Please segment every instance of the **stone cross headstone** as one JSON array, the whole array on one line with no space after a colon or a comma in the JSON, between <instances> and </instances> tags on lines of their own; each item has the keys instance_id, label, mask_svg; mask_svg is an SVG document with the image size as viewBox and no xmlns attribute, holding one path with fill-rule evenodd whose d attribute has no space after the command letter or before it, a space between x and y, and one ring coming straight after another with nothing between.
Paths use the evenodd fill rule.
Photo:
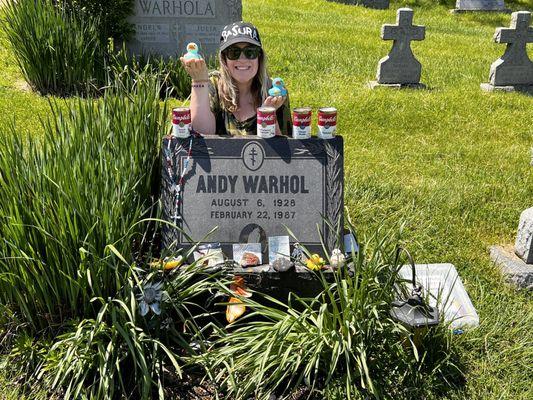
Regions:
<instances>
[{"instance_id":1,"label":"stone cross headstone","mask_svg":"<svg viewBox=\"0 0 533 400\"><path fill-rule=\"evenodd\" d=\"M323 217L335 224L342 224L343 206L343 139L339 136L329 140L315 138L300 140L278 137L264 140L255 136L227 138L213 137L195 138L192 142L192 151L180 190L181 200L176 208L177 183L186 163L190 140L165 137L162 144L163 164L162 174L163 178L162 188L163 218L178 225L182 231L165 226L163 230L163 247L169 249L191 247L194 241L220 242L227 257L232 258L233 243L262 243L263 259L266 261L268 237L289 235L288 227L301 244L315 252L322 253L320 236L316 224L324 232L325 244L331 249L340 246L336 233L330 230ZM215 227L219 228L205 240L205 235ZM291 236L291 245L295 240Z\"/></svg>"},{"instance_id":2,"label":"stone cross headstone","mask_svg":"<svg viewBox=\"0 0 533 400\"><path fill-rule=\"evenodd\" d=\"M482 89L488 91L497 90L514 91L512 90L529 91L533 91L533 62L529 59L526 47L528 43L533 43L533 27L530 26L531 20L531 13L527 11L521 11L512 13L510 28L497 28L493 39L498 43L503 43L508 45L503 55L491 65L489 83L481 85Z\"/></svg>"},{"instance_id":3,"label":"stone cross headstone","mask_svg":"<svg viewBox=\"0 0 533 400\"><path fill-rule=\"evenodd\" d=\"M409 8L401 8L397 10L397 17L396 24L386 24L382 26L381 33L382 40L393 40L393 45L390 53L379 61L377 75L377 82L371 82L371 87L381 86L398 87L407 87L420 88L425 87L420 81L422 67L420 62L416 59L411 49L411 40L422 41L425 37L425 26L412 25L413 19L413 10Z\"/></svg>"},{"instance_id":4,"label":"stone cross headstone","mask_svg":"<svg viewBox=\"0 0 533 400\"><path fill-rule=\"evenodd\" d=\"M128 50L134 55L159 55L167 58L180 56L185 53L187 43L192 42L199 44L201 53L205 58L216 55L222 28L226 25L242 19L242 0L135 0L134 15L128 19L134 25L135 35L127 45Z\"/></svg>"},{"instance_id":5,"label":"stone cross headstone","mask_svg":"<svg viewBox=\"0 0 533 400\"><path fill-rule=\"evenodd\" d=\"M509 12L504 3L504 0L457 0L456 3L455 9L451 10L452 13L477 12Z\"/></svg>"}]
</instances>

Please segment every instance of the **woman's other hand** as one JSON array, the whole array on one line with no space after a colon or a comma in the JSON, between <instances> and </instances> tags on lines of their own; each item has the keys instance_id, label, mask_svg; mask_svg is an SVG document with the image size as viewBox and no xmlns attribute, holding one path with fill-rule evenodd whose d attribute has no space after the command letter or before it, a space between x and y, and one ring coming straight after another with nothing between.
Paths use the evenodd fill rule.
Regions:
<instances>
[{"instance_id":1,"label":"woman's other hand","mask_svg":"<svg viewBox=\"0 0 533 400\"><path fill-rule=\"evenodd\" d=\"M189 75L193 81L198 80L208 80L209 76L207 67L204 59L192 59L186 60L182 57L179 58L184 68Z\"/></svg>"},{"instance_id":2,"label":"woman's other hand","mask_svg":"<svg viewBox=\"0 0 533 400\"><path fill-rule=\"evenodd\" d=\"M265 100L263 104L263 106L274 107L276 110L283 105L286 99L286 96L268 96Z\"/></svg>"}]
</instances>

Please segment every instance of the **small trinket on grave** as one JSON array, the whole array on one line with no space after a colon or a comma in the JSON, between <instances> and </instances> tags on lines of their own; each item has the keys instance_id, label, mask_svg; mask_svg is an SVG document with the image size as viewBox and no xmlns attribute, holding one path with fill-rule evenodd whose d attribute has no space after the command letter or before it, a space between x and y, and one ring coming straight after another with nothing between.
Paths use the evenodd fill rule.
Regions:
<instances>
[{"instance_id":1,"label":"small trinket on grave","mask_svg":"<svg viewBox=\"0 0 533 400\"><path fill-rule=\"evenodd\" d=\"M266 106L257 108L257 136L265 139L274 137L276 134L276 110L274 107L270 107Z\"/></svg>"},{"instance_id":2,"label":"small trinket on grave","mask_svg":"<svg viewBox=\"0 0 533 400\"><path fill-rule=\"evenodd\" d=\"M230 291L237 295L247 298L251 297L252 296L251 292L249 292L247 288L243 277L239 276L234 276L233 281L230 285Z\"/></svg>"},{"instance_id":3,"label":"small trinket on grave","mask_svg":"<svg viewBox=\"0 0 533 400\"><path fill-rule=\"evenodd\" d=\"M296 263L302 264L306 262L307 261L306 256L303 250L297 242L294 246L293 253L292 251L291 257L294 261Z\"/></svg>"},{"instance_id":4,"label":"small trinket on grave","mask_svg":"<svg viewBox=\"0 0 533 400\"><path fill-rule=\"evenodd\" d=\"M325 264L325 263L324 259L317 254L313 254L306 262L306 264L307 268L311 270L316 271L320 270Z\"/></svg>"},{"instance_id":5,"label":"small trinket on grave","mask_svg":"<svg viewBox=\"0 0 533 400\"><path fill-rule=\"evenodd\" d=\"M334 249L330 258L330 263L333 268L340 268L344 266L345 262L345 257L341 250L339 249Z\"/></svg>"},{"instance_id":6,"label":"small trinket on grave","mask_svg":"<svg viewBox=\"0 0 533 400\"><path fill-rule=\"evenodd\" d=\"M181 256L173 257L168 257L163 260L163 269L167 271L171 270L177 267L181 266L184 260L184 257L180 255Z\"/></svg>"},{"instance_id":7,"label":"small trinket on grave","mask_svg":"<svg viewBox=\"0 0 533 400\"><path fill-rule=\"evenodd\" d=\"M172 110L172 136L178 138L189 138L191 131L191 113L190 108L186 107L177 107Z\"/></svg>"},{"instance_id":8,"label":"small trinket on grave","mask_svg":"<svg viewBox=\"0 0 533 400\"><path fill-rule=\"evenodd\" d=\"M280 272L286 272L290 270L294 265L290 260L286 258L280 257L273 262L272 265L275 271Z\"/></svg>"},{"instance_id":9,"label":"small trinket on grave","mask_svg":"<svg viewBox=\"0 0 533 400\"><path fill-rule=\"evenodd\" d=\"M293 109L293 124L292 137L295 139L307 139L311 137L311 121L312 109L309 107L301 107Z\"/></svg>"},{"instance_id":10,"label":"small trinket on grave","mask_svg":"<svg viewBox=\"0 0 533 400\"><path fill-rule=\"evenodd\" d=\"M241 316L243 315L246 310L246 308L243 302L239 299L234 297L230 297L229 302L230 304L227 305L226 314L226 318L227 322L231 324Z\"/></svg>"},{"instance_id":11,"label":"small trinket on grave","mask_svg":"<svg viewBox=\"0 0 533 400\"><path fill-rule=\"evenodd\" d=\"M287 91L285 87L284 82L281 78L277 77L272 80L272 84L273 84L272 88L268 91L269 96L277 97L280 96L285 96L287 95Z\"/></svg>"},{"instance_id":12,"label":"small trinket on grave","mask_svg":"<svg viewBox=\"0 0 533 400\"><path fill-rule=\"evenodd\" d=\"M224 255L220 243L206 243L208 244L199 245L197 249L194 254L195 261L202 260L204 266L212 267L218 264L224 263Z\"/></svg>"},{"instance_id":13,"label":"small trinket on grave","mask_svg":"<svg viewBox=\"0 0 533 400\"><path fill-rule=\"evenodd\" d=\"M192 42L187 44L187 53L183 56L185 60L189 60L193 59L200 60L203 58L198 54L199 48L199 47L196 43Z\"/></svg>"},{"instance_id":14,"label":"small trinket on grave","mask_svg":"<svg viewBox=\"0 0 533 400\"><path fill-rule=\"evenodd\" d=\"M250 267L259 265L260 260L259 259L256 255L250 252L245 252L242 257L241 262L240 260L240 265L244 267Z\"/></svg>"},{"instance_id":15,"label":"small trinket on grave","mask_svg":"<svg viewBox=\"0 0 533 400\"><path fill-rule=\"evenodd\" d=\"M337 109L333 107L328 107L324 108L320 108L318 111L318 137L322 139L332 139L335 137L337 121Z\"/></svg>"}]
</instances>

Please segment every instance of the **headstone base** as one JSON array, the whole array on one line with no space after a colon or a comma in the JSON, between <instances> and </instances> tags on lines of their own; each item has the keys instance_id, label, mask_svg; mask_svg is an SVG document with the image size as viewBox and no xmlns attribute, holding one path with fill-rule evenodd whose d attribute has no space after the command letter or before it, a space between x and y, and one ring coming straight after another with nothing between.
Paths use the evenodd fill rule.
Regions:
<instances>
[{"instance_id":1,"label":"headstone base","mask_svg":"<svg viewBox=\"0 0 533 400\"><path fill-rule=\"evenodd\" d=\"M502 273L506 279L518 287L529 290L533 290L533 264L527 264L521 259L515 255L512 249L510 250L500 246L490 246L490 256L496 265L498 265Z\"/></svg>"},{"instance_id":2,"label":"headstone base","mask_svg":"<svg viewBox=\"0 0 533 400\"><path fill-rule=\"evenodd\" d=\"M475 13L483 12L486 13L504 13L508 14L512 12L512 10L510 9L504 8L506 9L484 9L474 10L456 9L452 9L451 8L450 13L454 14Z\"/></svg>"},{"instance_id":3,"label":"headstone base","mask_svg":"<svg viewBox=\"0 0 533 400\"><path fill-rule=\"evenodd\" d=\"M284 301L288 299L290 293L294 293L301 297L313 297L320 293L324 288L319 275L303 266L297 266L285 272L278 272L270 265L267 264L254 267L235 267L231 270L234 275L242 276L249 288L271 296L279 300ZM335 281L334 270L329 269L323 271L326 281L331 283Z\"/></svg>"},{"instance_id":4,"label":"headstone base","mask_svg":"<svg viewBox=\"0 0 533 400\"><path fill-rule=\"evenodd\" d=\"M369 89L383 88L394 89L426 89L426 85L422 83L407 83L399 84L401 83L395 84L385 84L379 83L376 81L372 81L368 82L368 84Z\"/></svg>"},{"instance_id":5,"label":"headstone base","mask_svg":"<svg viewBox=\"0 0 533 400\"><path fill-rule=\"evenodd\" d=\"M490 92L498 91L507 92L520 92L529 94L533 94L533 85L516 85L500 86L496 86L489 83L482 83L480 86L483 91Z\"/></svg>"}]
</instances>

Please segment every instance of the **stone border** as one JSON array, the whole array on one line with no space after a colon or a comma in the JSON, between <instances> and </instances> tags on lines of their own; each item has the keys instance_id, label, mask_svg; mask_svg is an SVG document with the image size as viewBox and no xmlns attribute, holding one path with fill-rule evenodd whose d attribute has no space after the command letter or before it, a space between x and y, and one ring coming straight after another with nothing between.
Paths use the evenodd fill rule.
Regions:
<instances>
[{"instance_id":1,"label":"stone border","mask_svg":"<svg viewBox=\"0 0 533 400\"><path fill-rule=\"evenodd\" d=\"M494 263L498 266L505 278L507 280L520 288L528 290L533 290L533 264L527 264L512 252L501 246L494 245L490 247L490 257Z\"/></svg>"}]
</instances>

